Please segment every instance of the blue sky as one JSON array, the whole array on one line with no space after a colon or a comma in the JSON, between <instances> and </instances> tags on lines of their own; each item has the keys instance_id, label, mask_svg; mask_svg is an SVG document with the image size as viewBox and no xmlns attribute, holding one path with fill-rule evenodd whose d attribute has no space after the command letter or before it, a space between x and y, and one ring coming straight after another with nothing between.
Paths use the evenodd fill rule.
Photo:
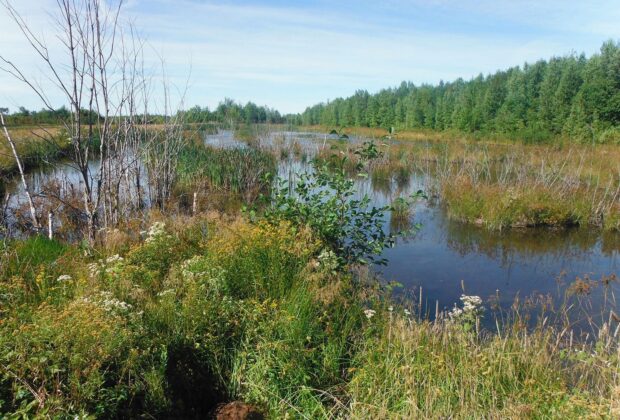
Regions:
<instances>
[{"instance_id":1,"label":"blue sky","mask_svg":"<svg viewBox=\"0 0 620 420\"><path fill-rule=\"evenodd\" d=\"M206 105L213 107L226 96L245 103L249 100L274 107L283 112L300 112L307 106L323 101L353 94L357 88L373 92L409 80L417 84L471 77L531 61L575 52L593 54L606 39L620 40L620 0L571 1L467 0L297 1L125 0L125 16L133 21L149 42L148 57L154 64L158 55L165 59L169 79L181 88L190 80L185 106ZM17 62L36 75L39 67L2 9L0 13L1 40L0 54ZM0 74L0 105L14 109L19 105L40 109L36 96L4 74ZM46 11L53 10L55 0L12 1L15 6L52 45L55 41L54 36L45 32ZM44 86L46 82L42 76L36 76Z\"/></svg>"}]
</instances>

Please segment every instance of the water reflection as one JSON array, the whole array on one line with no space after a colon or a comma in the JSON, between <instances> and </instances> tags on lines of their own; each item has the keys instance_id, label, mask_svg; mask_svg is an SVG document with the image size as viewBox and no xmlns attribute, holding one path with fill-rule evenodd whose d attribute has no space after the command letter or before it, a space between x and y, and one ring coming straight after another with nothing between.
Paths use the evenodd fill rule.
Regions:
<instances>
[{"instance_id":1,"label":"water reflection","mask_svg":"<svg viewBox=\"0 0 620 420\"><path fill-rule=\"evenodd\" d=\"M549 229L512 230L496 232L448 220L441 206L420 202L414 206L410 219L391 221L390 215L386 215L386 228L394 232L408 229L414 224L421 224L420 231L399 240L393 249L386 250L384 256L390 261L386 267L376 267L386 281L394 280L404 285L404 293L423 288L425 300L433 309L437 301L440 308L450 308L464 292L496 299L502 307L509 307L516 296L528 296L534 294L550 295L561 298L568 284L577 277L587 276L596 279L602 276L619 273L620 235L615 233L602 233L596 230L582 229L555 230ZM276 156L283 157L279 165L279 176L294 181L300 172L312 171L308 161L326 142L324 135L315 133L273 132L258 139L260 146L273 149ZM359 198L366 194L370 196L374 206L385 206L400 196L406 196L428 185L428 179L415 173L409 176L364 178L356 180ZM66 165L51 169L41 169L30 174L35 189L52 179L62 179L69 183L80 183L75 170ZM225 131L205 138L206 144L216 147L248 147L246 143L237 140L232 132ZM9 183L7 187L16 203L23 199L19 185ZM603 298L603 290L597 288L590 293L595 307ZM619 284L610 284L613 291L620 290Z\"/></svg>"}]
</instances>

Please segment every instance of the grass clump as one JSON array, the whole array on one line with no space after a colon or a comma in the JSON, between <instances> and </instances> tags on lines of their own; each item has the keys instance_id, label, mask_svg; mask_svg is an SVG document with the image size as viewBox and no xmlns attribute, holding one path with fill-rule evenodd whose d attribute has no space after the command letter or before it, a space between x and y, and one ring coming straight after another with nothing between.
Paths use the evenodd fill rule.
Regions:
<instances>
[{"instance_id":1,"label":"grass clump","mask_svg":"<svg viewBox=\"0 0 620 420\"><path fill-rule=\"evenodd\" d=\"M603 376L595 378L590 370L601 360L601 354L586 354L557 349L557 335L550 329L541 328L529 334L524 331L512 330L496 335L478 335L467 332L458 324L420 322L401 315L396 315L376 326L377 332L362 343L353 361L353 374L347 389L351 398L349 415L354 418L429 418L433 417L474 418L553 418L557 417L580 418L589 416L612 417L617 414L618 374L603 368ZM585 356L583 363L578 361L580 353Z\"/></svg>"},{"instance_id":2,"label":"grass clump","mask_svg":"<svg viewBox=\"0 0 620 420\"><path fill-rule=\"evenodd\" d=\"M59 126L46 128L24 127L9 128L10 133L16 144L17 151L26 170L40 165L43 163L53 161L70 152L72 145L63 133L63 131ZM0 175L10 175L17 172L17 166L11 150L7 141L1 136L0 145Z\"/></svg>"},{"instance_id":3,"label":"grass clump","mask_svg":"<svg viewBox=\"0 0 620 420\"><path fill-rule=\"evenodd\" d=\"M275 173L276 169L275 159L270 153L250 147L244 148L211 148L199 142L192 142L180 152L178 167L178 183L177 188L180 193L192 193L198 190L203 191L232 193L240 195L248 200L253 200L260 194L268 191L269 184L265 179L265 175Z\"/></svg>"}]
</instances>

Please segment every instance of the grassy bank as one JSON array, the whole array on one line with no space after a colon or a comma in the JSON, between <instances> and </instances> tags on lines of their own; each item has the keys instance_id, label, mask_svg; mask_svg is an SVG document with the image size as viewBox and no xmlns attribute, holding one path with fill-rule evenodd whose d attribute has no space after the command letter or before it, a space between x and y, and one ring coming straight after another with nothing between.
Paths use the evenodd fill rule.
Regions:
<instances>
[{"instance_id":1,"label":"grassy bank","mask_svg":"<svg viewBox=\"0 0 620 420\"><path fill-rule=\"evenodd\" d=\"M604 325L594 343L579 346L567 331L542 322L535 330L525 331L522 318L516 315L498 324L498 334L490 334L475 327L481 312L464 304L463 313L434 323L416 319L415 308L393 307L387 296L360 277L338 269L312 231L282 223L271 225L209 214L198 218L180 218L152 223L141 238L132 232L109 232L100 246L90 251L38 238L14 242L2 249L0 279L0 412L20 416L71 417L78 414L102 417L157 416L204 417L222 402L242 399L270 417L318 418L339 417L363 418L470 417L530 418L567 416L613 418L620 414L620 371L616 323Z\"/></svg>"},{"instance_id":2,"label":"grassy bank","mask_svg":"<svg viewBox=\"0 0 620 420\"><path fill-rule=\"evenodd\" d=\"M439 199L453 219L485 226L492 229L501 229L510 227L549 226L593 226L612 231L620 230L620 148L616 146L555 145L551 146L467 141L462 139L445 140L434 138L427 139L421 133L419 138L396 142L388 140L378 141L383 155L371 168L372 180L389 184L393 180L399 185L405 185L413 172L427 177L429 193ZM355 146L347 142L333 141L331 149L323 151L322 157L343 152L350 157L353 167L355 163Z\"/></svg>"},{"instance_id":3,"label":"grassy bank","mask_svg":"<svg viewBox=\"0 0 620 420\"><path fill-rule=\"evenodd\" d=\"M532 144L547 145L567 144L571 143L570 138L559 136L546 138L538 142L534 142L527 138L521 137L517 134L511 135L504 133L468 132L453 129L439 130L427 129L405 130L397 130L391 134L385 129L378 127L345 127L341 131L349 136L354 136L375 139L382 139L389 135L392 139L406 141L416 141L416 140L476 142L512 144ZM315 125L311 126L298 126L299 131L305 131L325 133L330 131L334 128L330 126Z\"/></svg>"},{"instance_id":4,"label":"grassy bank","mask_svg":"<svg viewBox=\"0 0 620 420\"><path fill-rule=\"evenodd\" d=\"M62 137L62 131L59 126L43 127L10 127L9 130L14 141L20 157L26 169L34 168L46 162L50 162L55 160L64 153L69 151L71 143ZM2 136L0 139L0 175L10 175L17 172L17 166L7 140Z\"/></svg>"}]
</instances>

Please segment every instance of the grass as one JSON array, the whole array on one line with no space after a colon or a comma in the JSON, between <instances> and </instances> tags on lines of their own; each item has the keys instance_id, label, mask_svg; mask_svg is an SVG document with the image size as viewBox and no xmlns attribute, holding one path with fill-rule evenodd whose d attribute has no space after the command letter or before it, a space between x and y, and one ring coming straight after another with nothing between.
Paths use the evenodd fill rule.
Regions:
<instances>
[{"instance_id":1,"label":"grass","mask_svg":"<svg viewBox=\"0 0 620 420\"><path fill-rule=\"evenodd\" d=\"M480 142L489 143L542 145L565 144L572 142L570 138L562 135L552 135L540 131L530 130L511 133L498 133L478 131L474 132L466 132L454 129L438 130L420 128L413 130L402 130L398 129L391 135L392 139L408 141L424 140L443 141ZM340 130L350 136L354 136L367 138L382 139L389 134L388 130L378 127L347 127ZM610 128L600 135L599 144L620 145L620 134L616 128ZM299 126L298 130L327 133L334 127L318 125L314 126Z\"/></svg>"},{"instance_id":2,"label":"grass","mask_svg":"<svg viewBox=\"0 0 620 420\"><path fill-rule=\"evenodd\" d=\"M555 226L596 226L608 231L620 231L620 147L607 145L588 146L578 145L535 145L463 141L457 139L448 141L419 138L400 142L379 141L383 155L370 169L372 178L380 188L391 184L393 180L404 187L413 172L427 178L427 191L435 196L447 210L450 217L465 222L479 224L491 229L502 229L510 227ZM356 162L355 145L349 143L333 142L331 148L322 151L320 157L344 152L353 166Z\"/></svg>"},{"instance_id":3,"label":"grass","mask_svg":"<svg viewBox=\"0 0 620 420\"><path fill-rule=\"evenodd\" d=\"M281 223L274 225L224 217L213 213L191 218L182 216L161 220L153 213L149 230L137 241L134 232L126 232L124 247L116 234L115 256L107 246L87 250L39 238L9 242L0 256L0 412L7 416L91 417L205 417L222 401L244 400L272 418L412 418L445 416L455 418L618 417L620 408L620 359L617 324L612 319L602 325L593 341L579 344L562 324L551 323L548 313L533 330L524 328L526 318L517 312L499 319L495 334L480 329L476 320L444 317L432 323L418 318L412 308L394 307L385 293L346 271L334 271L334 265L325 259L324 246L310 230Z\"/></svg>"},{"instance_id":4,"label":"grass","mask_svg":"<svg viewBox=\"0 0 620 420\"><path fill-rule=\"evenodd\" d=\"M202 188L213 191L221 191L238 194L256 195L257 193L264 192L267 185L264 179L265 175L276 173L275 160L271 154L250 147L246 148L219 149L206 146L199 142L192 142L182 150L179 160L178 174L179 182L179 188L187 190L194 188Z\"/></svg>"},{"instance_id":5,"label":"grass","mask_svg":"<svg viewBox=\"0 0 620 420\"><path fill-rule=\"evenodd\" d=\"M12 137L16 144L17 150L21 158L26 169L36 167L42 163L55 160L70 149L71 143L63 139L61 127L57 126L44 128L38 127L10 127L9 130ZM9 175L17 172L17 166L8 143L3 136L0 139L0 175Z\"/></svg>"}]
</instances>

